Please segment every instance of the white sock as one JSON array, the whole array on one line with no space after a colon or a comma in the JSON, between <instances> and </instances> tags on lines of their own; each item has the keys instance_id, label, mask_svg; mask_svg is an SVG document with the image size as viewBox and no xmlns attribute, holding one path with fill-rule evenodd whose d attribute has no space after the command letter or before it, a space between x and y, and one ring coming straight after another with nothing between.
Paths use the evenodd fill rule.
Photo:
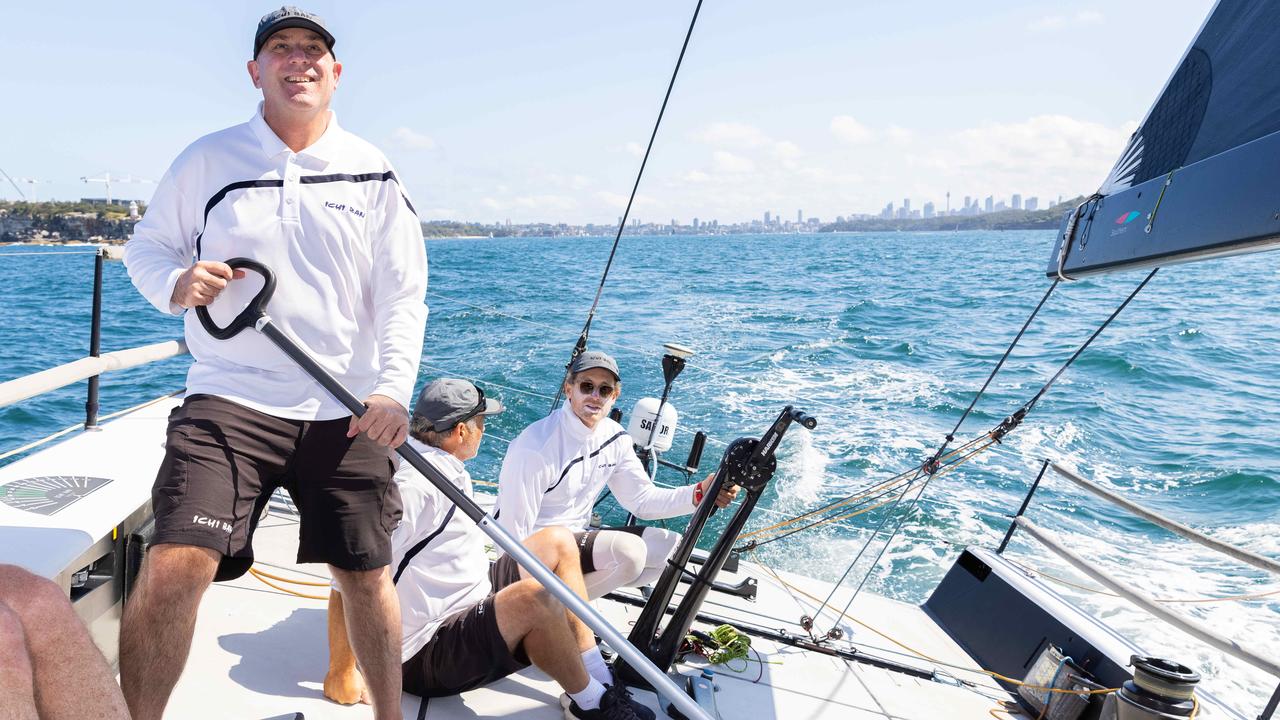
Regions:
<instances>
[{"instance_id":1,"label":"white sock","mask_svg":"<svg viewBox=\"0 0 1280 720\"><path fill-rule=\"evenodd\" d=\"M582 661L585 668L591 677L603 685L611 685L613 682L613 677L597 645L581 652Z\"/></svg>"},{"instance_id":2,"label":"white sock","mask_svg":"<svg viewBox=\"0 0 1280 720\"><path fill-rule=\"evenodd\" d=\"M582 690L576 693L568 693L571 699L583 710L591 710L598 709L600 705L600 701L605 691L604 686L594 678L590 678L587 686Z\"/></svg>"}]
</instances>

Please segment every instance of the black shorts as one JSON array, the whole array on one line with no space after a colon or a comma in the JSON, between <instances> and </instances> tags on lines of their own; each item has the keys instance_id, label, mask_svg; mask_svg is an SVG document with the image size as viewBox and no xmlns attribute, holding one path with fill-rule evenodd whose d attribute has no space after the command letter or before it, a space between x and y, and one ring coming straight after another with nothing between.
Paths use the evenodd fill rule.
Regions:
<instances>
[{"instance_id":1,"label":"black shorts","mask_svg":"<svg viewBox=\"0 0 1280 720\"><path fill-rule=\"evenodd\" d=\"M518 566L509 555L505 555L490 567L492 592L483 600L448 616L443 621L426 645L410 659L402 664L402 681L404 690L422 697L443 697L457 694L486 685L528 667L531 663L522 646L511 652L501 634L497 622L494 597L499 590L520 579Z\"/></svg>"},{"instance_id":2,"label":"black shorts","mask_svg":"<svg viewBox=\"0 0 1280 720\"><path fill-rule=\"evenodd\" d=\"M633 525L632 526L610 527L603 527L575 533L574 535L579 551L581 568L583 575L595 571L593 556L594 543L601 532L624 532L640 537L647 526Z\"/></svg>"},{"instance_id":3,"label":"black shorts","mask_svg":"<svg viewBox=\"0 0 1280 720\"><path fill-rule=\"evenodd\" d=\"M230 580L244 574L253 563L252 536L262 510L275 488L286 488L300 513L299 562L324 562L343 570L370 570L389 565L391 557L390 535L400 518L403 505L392 477L396 469L391 451L362 435L347 439L348 418L322 421L306 421L277 418L218 397L198 394L190 396L169 417L166 452L151 494L157 531L151 544L170 543L206 547L223 554L215 580Z\"/></svg>"}]
</instances>

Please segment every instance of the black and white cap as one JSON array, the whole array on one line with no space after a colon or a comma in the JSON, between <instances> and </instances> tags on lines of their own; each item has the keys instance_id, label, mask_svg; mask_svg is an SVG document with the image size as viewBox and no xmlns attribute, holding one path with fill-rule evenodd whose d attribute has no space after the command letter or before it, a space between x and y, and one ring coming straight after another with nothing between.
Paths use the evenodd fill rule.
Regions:
<instances>
[{"instance_id":1,"label":"black and white cap","mask_svg":"<svg viewBox=\"0 0 1280 720\"><path fill-rule=\"evenodd\" d=\"M430 429L436 432L443 432L462 422L478 415L494 415L502 412L505 408L498 400L486 398L482 389L467 380L452 378L442 378L429 383L420 393L415 403L413 414L428 423Z\"/></svg>"},{"instance_id":2,"label":"black and white cap","mask_svg":"<svg viewBox=\"0 0 1280 720\"><path fill-rule=\"evenodd\" d=\"M334 36L326 29L324 20L318 15L304 11L294 6L284 6L263 16L259 21L255 35L253 57L256 58L266 40L273 34L281 30L289 28L304 28L315 32L323 37L331 53L336 42Z\"/></svg>"},{"instance_id":3,"label":"black and white cap","mask_svg":"<svg viewBox=\"0 0 1280 720\"><path fill-rule=\"evenodd\" d=\"M574 374L593 368L603 368L613 374L616 380L620 381L620 375L617 363L610 355L601 351L586 351L579 355L572 364L570 370Z\"/></svg>"}]
</instances>

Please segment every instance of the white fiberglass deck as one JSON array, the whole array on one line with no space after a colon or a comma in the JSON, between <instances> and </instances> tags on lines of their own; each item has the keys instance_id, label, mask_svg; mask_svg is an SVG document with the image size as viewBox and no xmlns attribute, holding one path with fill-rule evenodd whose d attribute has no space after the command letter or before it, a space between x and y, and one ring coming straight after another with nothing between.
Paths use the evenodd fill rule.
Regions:
<instances>
[{"instance_id":1,"label":"white fiberglass deck","mask_svg":"<svg viewBox=\"0 0 1280 720\"><path fill-rule=\"evenodd\" d=\"M325 601L300 598L271 588L249 574L236 581L212 587L202 606L190 661L174 694L167 717L287 718L300 711L307 718L371 717L368 706L342 707L323 699L321 688L327 661ZM755 638L753 646L765 663L751 661L740 674L716 666L717 704L722 717L783 718L985 718L998 701L1009 696L981 674L957 672L976 687L955 687ZM428 702L425 717L444 719L478 717L561 718L558 687L535 668L481 690ZM945 662L973 668L972 662L919 608L867 594L855 603L853 614L906 645ZM703 610L763 627L796 629L795 620L813 605L758 566L745 563L736 579L748 574L759 579L759 600L754 603L713 593ZM260 570L311 582L328 580L323 566L295 566L296 524L287 514L273 512L259 528L256 546ZM886 658L897 647L863 627L845 628L863 649ZM594 606L624 631L640 609L604 599ZM821 582L782 574L786 584L817 596L829 589ZM419 698L406 695L402 705L406 718L420 717ZM325 595L325 587L287 586L303 593ZM635 694L656 708L652 693ZM679 666L684 673L696 673L694 666ZM927 668L926 660L908 661Z\"/></svg>"}]
</instances>

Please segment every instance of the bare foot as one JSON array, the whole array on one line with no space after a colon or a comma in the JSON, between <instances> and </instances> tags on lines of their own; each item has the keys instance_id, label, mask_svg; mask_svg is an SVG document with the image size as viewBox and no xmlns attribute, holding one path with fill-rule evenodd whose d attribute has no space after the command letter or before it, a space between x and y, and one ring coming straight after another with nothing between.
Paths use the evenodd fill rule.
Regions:
<instances>
[{"instance_id":1,"label":"bare foot","mask_svg":"<svg viewBox=\"0 0 1280 720\"><path fill-rule=\"evenodd\" d=\"M370 704L370 697L365 683L362 676L358 670L354 669L346 672L331 671L327 673L324 681L323 690L325 697L340 704L347 705L357 703Z\"/></svg>"}]
</instances>

